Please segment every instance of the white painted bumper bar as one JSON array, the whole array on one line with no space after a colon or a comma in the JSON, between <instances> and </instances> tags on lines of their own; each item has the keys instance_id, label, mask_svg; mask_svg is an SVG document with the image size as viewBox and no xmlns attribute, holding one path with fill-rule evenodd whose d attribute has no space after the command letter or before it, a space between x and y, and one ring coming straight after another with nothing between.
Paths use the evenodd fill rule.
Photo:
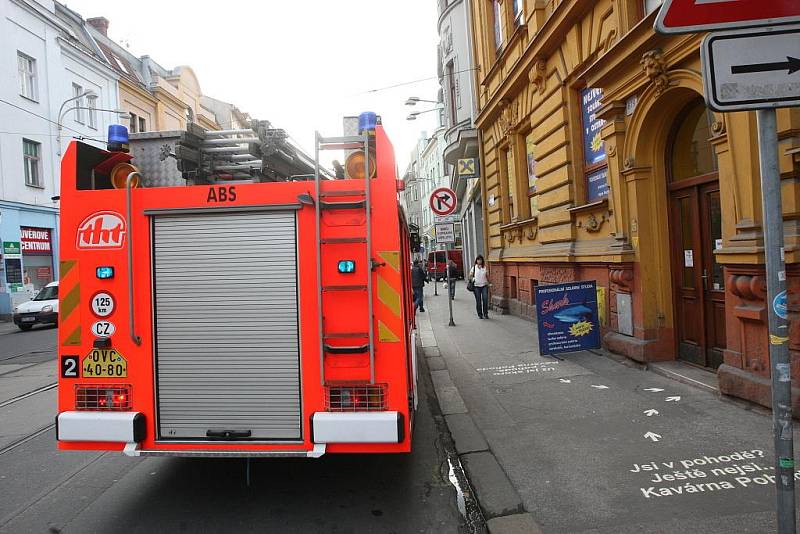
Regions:
<instances>
[{"instance_id":1,"label":"white painted bumper bar","mask_svg":"<svg viewBox=\"0 0 800 534\"><path fill-rule=\"evenodd\" d=\"M386 412L315 412L312 419L313 443L400 443L404 438L404 426L402 414L394 411Z\"/></svg>"},{"instance_id":2,"label":"white painted bumper bar","mask_svg":"<svg viewBox=\"0 0 800 534\"><path fill-rule=\"evenodd\" d=\"M56 421L57 437L58 441L78 441L121 442L128 443L143 441L145 433L145 416L139 412L103 412L81 411L67 411L58 414Z\"/></svg>"}]
</instances>

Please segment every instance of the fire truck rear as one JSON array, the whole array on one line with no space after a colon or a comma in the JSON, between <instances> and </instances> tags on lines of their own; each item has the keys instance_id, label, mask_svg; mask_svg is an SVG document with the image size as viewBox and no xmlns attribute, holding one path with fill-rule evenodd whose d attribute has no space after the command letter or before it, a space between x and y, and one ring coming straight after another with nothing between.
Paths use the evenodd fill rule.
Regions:
<instances>
[{"instance_id":1,"label":"fire truck rear","mask_svg":"<svg viewBox=\"0 0 800 534\"><path fill-rule=\"evenodd\" d=\"M266 183L180 171L165 188L136 167L140 152L127 153L125 132L115 129L107 151L77 141L70 144L62 163L59 359L57 437L60 450L117 450L129 455L228 456L319 456L327 452L409 452L417 396L413 312L409 283L409 233L397 200L398 182L393 150L378 117L368 113L360 117L359 135L334 138L317 137L314 177ZM318 157L322 150L346 150L345 178L326 179ZM211 144L236 147L236 140ZM164 149L161 160L175 155Z\"/></svg>"}]
</instances>

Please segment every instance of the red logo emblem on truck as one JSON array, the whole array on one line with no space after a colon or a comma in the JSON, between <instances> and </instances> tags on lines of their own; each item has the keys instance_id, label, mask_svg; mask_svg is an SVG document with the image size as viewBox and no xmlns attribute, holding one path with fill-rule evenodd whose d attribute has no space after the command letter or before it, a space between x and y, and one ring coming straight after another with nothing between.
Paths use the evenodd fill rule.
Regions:
<instances>
[{"instance_id":1,"label":"red logo emblem on truck","mask_svg":"<svg viewBox=\"0 0 800 534\"><path fill-rule=\"evenodd\" d=\"M117 213L109 211L105 211L95 213L86 218L79 226L77 232L77 249L117 249L122 248L124 241L126 230L125 220Z\"/></svg>"}]
</instances>

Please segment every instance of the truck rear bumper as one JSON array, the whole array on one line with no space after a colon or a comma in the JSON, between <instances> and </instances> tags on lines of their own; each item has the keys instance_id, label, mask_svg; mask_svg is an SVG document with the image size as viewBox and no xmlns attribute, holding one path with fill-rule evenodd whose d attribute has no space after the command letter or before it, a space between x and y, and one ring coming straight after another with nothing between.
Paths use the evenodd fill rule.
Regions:
<instances>
[{"instance_id":1,"label":"truck rear bumper","mask_svg":"<svg viewBox=\"0 0 800 534\"><path fill-rule=\"evenodd\" d=\"M121 412L73 411L66 411L58 414L56 421L56 436L59 441L94 442L120 442L124 443L139 442L143 440L146 432L144 415L139 412Z\"/></svg>"},{"instance_id":2,"label":"truck rear bumper","mask_svg":"<svg viewBox=\"0 0 800 534\"><path fill-rule=\"evenodd\" d=\"M124 455L135 457L142 456L198 457L236 457L243 458L270 457L274 458L281 457L295 457L318 458L325 454L326 450L326 444L315 444L312 450L267 450L261 451L245 450L222 450L172 449L140 449L138 443L128 443L123 450Z\"/></svg>"},{"instance_id":3,"label":"truck rear bumper","mask_svg":"<svg viewBox=\"0 0 800 534\"><path fill-rule=\"evenodd\" d=\"M323 443L327 444L338 443L400 443L404 438L404 430L403 415L399 412L391 411L383 412L316 412L312 417L312 442L317 443Z\"/></svg>"}]
</instances>

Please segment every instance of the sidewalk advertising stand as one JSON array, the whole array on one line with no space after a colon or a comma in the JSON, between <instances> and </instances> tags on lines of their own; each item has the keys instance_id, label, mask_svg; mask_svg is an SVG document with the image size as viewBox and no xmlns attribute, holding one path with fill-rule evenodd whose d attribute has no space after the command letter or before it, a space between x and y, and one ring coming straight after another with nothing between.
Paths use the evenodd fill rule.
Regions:
<instances>
[{"instance_id":1,"label":"sidewalk advertising stand","mask_svg":"<svg viewBox=\"0 0 800 534\"><path fill-rule=\"evenodd\" d=\"M535 291L539 347L541 355L548 355L600 348L600 330L597 298L596 281L577 281L561 284L536 286Z\"/></svg>"}]
</instances>

